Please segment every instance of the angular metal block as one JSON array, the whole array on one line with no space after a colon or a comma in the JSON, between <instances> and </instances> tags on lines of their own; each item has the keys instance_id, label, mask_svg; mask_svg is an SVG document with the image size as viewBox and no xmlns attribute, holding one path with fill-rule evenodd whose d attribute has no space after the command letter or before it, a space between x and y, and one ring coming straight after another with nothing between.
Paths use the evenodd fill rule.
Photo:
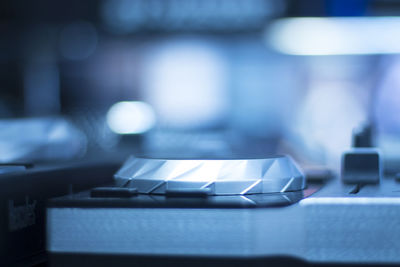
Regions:
<instances>
[{"instance_id":1,"label":"angular metal block","mask_svg":"<svg viewBox=\"0 0 400 267\"><path fill-rule=\"evenodd\" d=\"M267 158L245 159L167 159L145 158L138 158L131 156L124 164L114 177L118 185L137 188L139 193L158 194L165 194L167 190L192 189L201 189L208 188L211 195L237 195L294 191L305 189L305 176L292 159L286 156L279 156Z\"/></svg>"}]
</instances>

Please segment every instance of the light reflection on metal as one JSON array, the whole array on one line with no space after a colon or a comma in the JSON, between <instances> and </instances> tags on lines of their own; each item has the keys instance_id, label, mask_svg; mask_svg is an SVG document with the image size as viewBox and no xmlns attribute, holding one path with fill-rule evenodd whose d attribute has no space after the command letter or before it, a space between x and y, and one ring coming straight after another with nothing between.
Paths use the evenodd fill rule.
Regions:
<instances>
[{"instance_id":1,"label":"light reflection on metal","mask_svg":"<svg viewBox=\"0 0 400 267\"><path fill-rule=\"evenodd\" d=\"M210 195L238 195L264 193L275 193L301 190L305 188L305 179L303 174L290 157L282 156L276 157L255 159L164 159L142 158L130 157L115 175L117 185L137 188L140 193L159 194L165 194L167 190L174 190L191 189L196 190L207 189Z\"/></svg>"},{"instance_id":2,"label":"light reflection on metal","mask_svg":"<svg viewBox=\"0 0 400 267\"><path fill-rule=\"evenodd\" d=\"M396 205L396 206L400 205L400 199L397 197L356 197L358 198L350 197L319 197L317 198L307 198L300 201L300 205L306 206L307 205L342 205L346 204L359 205Z\"/></svg>"}]
</instances>

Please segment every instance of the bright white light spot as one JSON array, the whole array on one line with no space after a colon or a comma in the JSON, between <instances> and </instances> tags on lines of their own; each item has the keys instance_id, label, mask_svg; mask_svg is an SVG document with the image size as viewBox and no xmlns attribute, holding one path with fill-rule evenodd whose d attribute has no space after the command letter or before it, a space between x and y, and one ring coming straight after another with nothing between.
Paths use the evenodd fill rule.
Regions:
<instances>
[{"instance_id":1,"label":"bright white light spot","mask_svg":"<svg viewBox=\"0 0 400 267\"><path fill-rule=\"evenodd\" d=\"M385 54L400 53L400 18L396 17L354 17L352 18L301 18L281 19L272 24L267 33L268 40L275 49L285 54L302 55L335 55L358 54Z\"/></svg>"},{"instance_id":2,"label":"bright white light spot","mask_svg":"<svg viewBox=\"0 0 400 267\"><path fill-rule=\"evenodd\" d=\"M226 112L228 108L227 83L227 71L224 59L220 51L210 43L197 40L183 39L177 39L162 44L155 48L147 60L148 64L144 74L144 84L146 100L153 105L160 116L161 123L170 127L183 128L191 128L212 126L225 118Z\"/></svg>"},{"instance_id":3,"label":"bright white light spot","mask_svg":"<svg viewBox=\"0 0 400 267\"><path fill-rule=\"evenodd\" d=\"M116 133L121 134L136 134L143 133L151 129L155 124L155 115L153 110L151 106L143 102L133 101L123 101L115 104L111 107L107 114L107 122L111 130Z\"/></svg>"}]
</instances>

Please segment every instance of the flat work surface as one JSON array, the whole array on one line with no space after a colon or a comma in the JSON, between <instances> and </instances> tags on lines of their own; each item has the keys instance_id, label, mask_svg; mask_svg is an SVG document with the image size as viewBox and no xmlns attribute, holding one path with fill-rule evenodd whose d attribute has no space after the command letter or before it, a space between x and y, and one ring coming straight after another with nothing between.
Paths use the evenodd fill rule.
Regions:
<instances>
[{"instance_id":1,"label":"flat work surface","mask_svg":"<svg viewBox=\"0 0 400 267\"><path fill-rule=\"evenodd\" d=\"M51 206L48 210L48 248L55 266L62 265L61 259L73 259L85 254L86 259L100 255L112 257L131 257L137 259L149 256L150 264L153 257L184 258L198 259L203 258L213 258L251 260L279 257L315 264L396 264L400 263L400 184L389 178L384 178L380 184L359 187L341 184L339 180L335 179L309 197L289 206L268 208L183 208L156 208L101 207Z\"/></svg>"}]
</instances>

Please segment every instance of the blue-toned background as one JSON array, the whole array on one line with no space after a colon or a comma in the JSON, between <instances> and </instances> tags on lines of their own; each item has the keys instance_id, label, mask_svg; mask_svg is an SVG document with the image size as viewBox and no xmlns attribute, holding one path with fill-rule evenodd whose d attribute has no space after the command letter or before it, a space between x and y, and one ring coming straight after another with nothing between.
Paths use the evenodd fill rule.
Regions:
<instances>
[{"instance_id":1,"label":"blue-toned background","mask_svg":"<svg viewBox=\"0 0 400 267\"><path fill-rule=\"evenodd\" d=\"M274 153L288 153L304 165L322 165L337 169L341 153L350 147L354 129L364 124L373 125L374 143L380 146L389 160L400 158L400 19L400 2L387 0L354 1L334 0L318 1L274 0L167 0L27 1L17 0L0 3L0 139L0 159L5 162L26 159L35 161L62 160L113 153L125 154L136 153L187 156L261 156Z\"/></svg>"}]
</instances>

